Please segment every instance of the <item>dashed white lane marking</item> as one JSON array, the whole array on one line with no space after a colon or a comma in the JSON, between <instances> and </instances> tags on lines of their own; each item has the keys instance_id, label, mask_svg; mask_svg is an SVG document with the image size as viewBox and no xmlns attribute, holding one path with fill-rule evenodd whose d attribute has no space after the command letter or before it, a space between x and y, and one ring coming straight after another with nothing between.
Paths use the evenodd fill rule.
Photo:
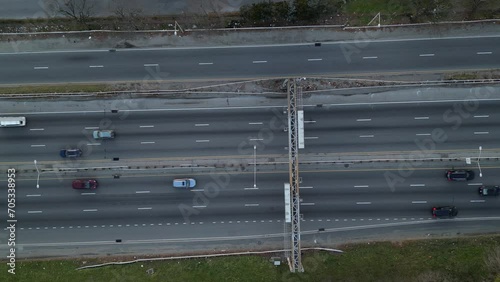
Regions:
<instances>
[{"instance_id":1,"label":"dashed white lane marking","mask_svg":"<svg viewBox=\"0 0 500 282\"><path fill-rule=\"evenodd\" d=\"M324 59L320 58L314 58L312 59L308 59L308 61L321 61Z\"/></svg>"},{"instance_id":2,"label":"dashed white lane marking","mask_svg":"<svg viewBox=\"0 0 500 282\"><path fill-rule=\"evenodd\" d=\"M319 137L304 137L304 139L319 139Z\"/></svg>"},{"instance_id":3,"label":"dashed white lane marking","mask_svg":"<svg viewBox=\"0 0 500 282\"><path fill-rule=\"evenodd\" d=\"M431 57L435 55L436 54L421 54L418 56L423 57Z\"/></svg>"},{"instance_id":4,"label":"dashed white lane marking","mask_svg":"<svg viewBox=\"0 0 500 282\"><path fill-rule=\"evenodd\" d=\"M379 57L375 56L366 56L368 57L363 57L363 59L376 59Z\"/></svg>"},{"instance_id":5,"label":"dashed white lane marking","mask_svg":"<svg viewBox=\"0 0 500 282\"><path fill-rule=\"evenodd\" d=\"M478 52L475 54L480 55L488 55L492 54L492 52L486 51L482 52Z\"/></svg>"},{"instance_id":6,"label":"dashed white lane marking","mask_svg":"<svg viewBox=\"0 0 500 282\"><path fill-rule=\"evenodd\" d=\"M467 185L471 186L480 185L484 185L481 183L469 183Z\"/></svg>"},{"instance_id":7,"label":"dashed white lane marking","mask_svg":"<svg viewBox=\"0 0 500 282\"><path fill-rule=\"evenodd\" d=\"M202 192L205 190L203 189L193 189L190 191L195 192Z\"/></svg>"},{"instance_id":8,"label":"dashed white lane marking","mask_svg":"<svg viewBox=\"0 0 500 282\"><path fill-rule=\"evenodd\" d=\"M252 125L261 125L264 123L262 122L250 122L247 124Z\"/></svg>"},{"instance_id":9,"label":"dashed white lane marking","mask_svg":"<svg viewBox=\"0 0 500 282\"><path fill-rule=\"evenodd\" d=\"M428 117L414 117L415 120L427 120L430 118Z\"/></svg>"},{"instance_id":10,"label":"dashed white lane marking","mask_svg":"<svg viewBox=\"0 0 500 282\"><path fill-rule=\"evenodd\" d=\"M370 202L356 202L357 205L369 205L372 203Z\"/></svg>"},{"instance_id":11,"label":"dashed white lane marking","mask_svg":"<svg viewBox=\"0 0 500 282\"><path fill-rule=\"evenodd\" d=\"M262 141L265 139L259 138L252 138L248 140L252 141Z\"/></svg>"},{"instance_id":12,"label":"dashed white lane marking","mask_svg":"<svg viewBox=\"0 0 500 282\"><path fill-rule=\"evenodd\" d=\"M193 208L206 208L206 205L199 205L197 206L193 206Z\"/></svg>"},{"instance_id":13,"label":"dashed white lane marking","mask_svg":"<svg viewBox=\"0 0 500 282\"><path fill-rule=\"evenodd\" d=\"M485 202L485 200L470 200L471 203L481 203Z\"/></svg>"},{"instance_id":14,"label":"dashed white lane marking","mask_svg":"<svg viewBox=\"0 0 500 282\"><path fill-rule=\"evenodd\" d=\"M474 115L476 116L472 116L475 118L489 118L489 115Z\"/></svg>"},{"instance_id":15,"label":"dashed white lane marking","mask_svg":"<svg viewBox=\"0 0 500 282\"><path fill-rule=\"evenodd\" d=\"M373 120L371 119L358 119L355 121L360 122L367 122Z\"/></svg>"},{"instance_id":16,"label":"dashed white lane marking","mask_svg":"<svg viewBox=\"0 0 500 282\"><path fill-rule=\"evenodd\" d=\"M412 201L412 204L425 204L428 202L426 201Z\"/></svg>"},{"instance_id":17,"label":"dashed white lane marking","mask_svg":"<svg viewBox=\"0 0 500 282\"><path fill-rule=\"evenodd\" d=\"M41 66L37 67L34 67L35 70L47 69L50 67L46 66Z\"/></svg>"},{"instance_id":18,"label":"dashed white lane marking","mask_svg":"<svg viewBox=\"0 0 500 282\"><path fill-rule=\"evenodd\" d=\"M45 129L43 128L38 128L34 129L30 129L30 131L42 131Z\"/></svg>"},{"instance_id":19,"label":"dashed white lane marking","mask_svg":"<svg viewBox=\"0 0 500 282\"><path fill-rule=\"evenodd\" d=\"M254 207L259 206L259 204L245 204L245 207Z\"/></svg>"},{"instance_id":20,"label":"dashed white lane marking","mask_svg":"<svg viewBox=\"0 0 500 282\"><path fill-rule=\"evenodd\" d=\"M82 193L80 194L84 196L89 195L94 195L97 193L90 193L86 192L88 193Z\"/></svg>"},{"instance_id":21,"label":"dashed white lane marking","mask_svg":"<svg viewBox=\"0 0 500 282\"><path fill-rule=\"evenodd\" d=\"M152 67L159 66L159 64L156 64L152 63L150 64L144 64L144 67Z\"/></svg>"},{"instance_id":22,"label":"dashed white lane marking","mask_svg":"<svg viewBox=\"0 0 500 282\"><path fill-rule=\"evenodd\" d=\"M98 210L96 209L86 209L82 211L86 212L95 212Z\"/></svg>"},{"instance_id":23,"label":"dashed white lane marking","mask_svg":"<svg viewBox=\"0 0 500 282\"><path fill-rule=\"evenodd\" d=\"M313 186L299 186L299 189L313 189Z\"/></svg>"},{"instance_id":24,"label":"dashed white lane marking","mask_svg":"<svg viewBox=\"0 0 500 282\"><path fill-rule=\"evenodd\" d=\"M90 130L99 129L99 127L86 127L83 129Z\"/></svg>"},{"instance_id":25,"label":"dashed white lane marking","mask_svg":"<svg viewBox=\"0 0 500 282\"><path fill-rule=\"evenodd\" d=\"M489 134L489 132L474 132L475 135L482 135Z\"/></svg>"},{"instance_id":26,"label":"dashed white lane marking","mask_svg":"<svg viewBox=\"0 0 500 282\"><path fill-rule=\"evenodd\" d=\"M40 194L28 194L30 195L26 195L26 197L39 197L42 195Z\"/></svg>"},{"instance_id":27,"label":"dashed white lane marking","mask_svg":"<svg viewBox=\"0 0 500 282\"><path fill-rule=\"evenodd\" d=\"M87 143L87 146L99 146L102 144L100 143Z\"/></svg>"},{"instance_id":28,"label":"dashed white lane marking","mask_svg":"<svg viewBox=\"0 0 500 282\"><path fill-rule=\"evenodd\" d=\"M313 120L311 121L304 121L304 123L315 123L317 122Z\"/></svg>"},{"instance_id":29,"label":"dashed white lane marking","mask_svg":"<svg viewBox=\"0 0 500 282\"><path fill-rule=\"evenodd\" d=\"M260 188L256 187L247 187L249 188L244 188L244 190L257 190Z\"/></svg>"},{"instance_id":30,"label":"dashed white lane marking","mask_svg":"<svg viewBox=\"0 0 500 282\"><path fill-rule=\"evenodd\" d=\"M143 190L145 191L137 191L134 193L138 194L142 194L149 193L151 192L149 191Z\"/></svg>"},{"instance_id":31,"label":"dashed white lane marking","mask_svg":"<svg viewBox=\"0 0 500 282\"><path fill-rule=\"evenodd\" d=\"M254 64L263 63L267 63L267 61L253 61Z\"/></svg>"},{"instance_id":32,"label":"dashed white lane marking","mask_svg":"<svg viewBox=\"0 0 500 282\"><path fill-rule=\"evenodd\" d=\"M432 134L428 133L418 133L420 134L416 134L416 136L429 136Z\"/></svg>"},{"instance_id":33,"label":"dashed white lane marking","mask_svg":"<svg viewBox=\"0 0 500 282\"><path fill-rule=\"evenodd\" d=\"M155 144L155 142L151 141L144 141L146 142L141 142L141 144Z\"/></svg>"},{"instance_id":34,"label":"dashed white lane marking","mask_svg":"<svg viewBox=\"0 0 500 282\"><path fill-rule=\"evenodd\" d=\"M424 184L410 184L410 187L423 187L426 185Z\"/></svg>"},{"instance_id":35,"label":"dashed white lane marking","mask_svg":"<svg viewBox=\"0 0 500 282\"><path fill-rule=\"evenodd\" d=\"M361 135L358 137L363 138L372 138L375 136L373 135Z\"/></svg>"},{"instance_id":36,"label":"dashed white lane marking","mask_svg":"<svg viewBox=\"0 0 500 282\"><path fill-rule=\"evenodd\" d=\"M199 63L199 65L213 65L213 63L212 62L209 62L205 63Z\"/></svg>"},{"instance_id":37,"label":"dashed white lane marking","mask_svg":"<svg viewBox=\"0 0 500 282\"><path fill-rule=\"evenodd\" d=\"M314 203L302 203L299 205L308 206L313 206L316 204Z\"/></svg>"},{"instance_id":38,"label":"dashed white lane marking","mask_svg":"<svg viewBox=\"0 0 500 282\"><path fill-rule=\"evenodd\" d=\"M39 144L35 145L31 145L31 147L43 147L47 146L42 144Z\"/></svg>"},{"instance_id":39,"label":"dashed white lane marking","mask_svg":"<svg viewBox=\"0 0 500 282\"><path fill-rule=\"evenodd\" d=\"M138 210L150 210L153 208L151 207L142 207L138 208Z\"/></svg>"},{"instance_id":40,"label":"dashed white lane marking","mask_svg":"<svg viewBox=\"0 0 500 282\"><path fill-rule=\"evenodd\" d=\"M196 140L196 143L203 143L210 142L210 140Z\"/></svg>"},{"instance_id":41,"label":"dashed white lane marking","mask_svg":"<svg viewBox=\"0 0 500 282\"><path fill-rule=\"evenodd\" d=\"M42 213L42 211L28 211L29 214L38 213Z\"/></svg>"},{"instance_id":42,"label":"dashed white lane marking","mask_svg":"<svg viewBox=\"0 0 500 282\"><path fill-rule=\"evenodd\" d=\"M154 125L144 125L142 126L138 126L141 128L154 128Z\"/></svg>"},{"instance_id":43,"label":"dashed white lane marking","mask_svg":"<svg viewBox=\"0 0 500 282\"><path fill-rule=\"evenodd\" d=\"M102 68L105 66L101 65L90 65L89 68Z\"/></svg>"},{"instance_id":44,"label":"dashed white lane marking","mask_svg":"<svg viewBox=\"0 0 500 282\"><path fill-rule=\"evenodd\" d=\"M367 188L370 186L368 185L355 185L354 188Z\"/></svg>"},{"instance_id":45,"label":"dashed white lane marking","mask_svg":"<svg viewBox=\"0 0 500 282\"><path fill-rule=\"evenodd\" d=\"M200 127L209 126L209 124L195 124L196 127Z\"/></svg>"}]
</instances>

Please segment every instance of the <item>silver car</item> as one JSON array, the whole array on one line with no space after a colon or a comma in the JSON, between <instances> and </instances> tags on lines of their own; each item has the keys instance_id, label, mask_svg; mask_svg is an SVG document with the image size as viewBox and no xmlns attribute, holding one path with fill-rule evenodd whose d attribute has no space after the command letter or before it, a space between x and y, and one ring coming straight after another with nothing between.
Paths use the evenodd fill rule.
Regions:
<instances>
[{"instance_id":1,"label":"silver car","mask_svg":"<svg viewBox=\"0 0 500 282\"><path fill-rule=\"evenodd\" d=\"M115 137L115 133L114 130L97 130L93 131L93 138L96 139L112 139Z\"/></svg>"},{"instance_id":2,"label":"silver car","mask_svg":"<svg viewBox=\"0 0 500 282\"><path fill-rule=\"evenodd\" d=\"M173 182L173 187L178 188L186 188L186 189L195 187L196 185L196 180L192 178L183 178L181 179L174 179Z\"/></svg>"}]
</instances>

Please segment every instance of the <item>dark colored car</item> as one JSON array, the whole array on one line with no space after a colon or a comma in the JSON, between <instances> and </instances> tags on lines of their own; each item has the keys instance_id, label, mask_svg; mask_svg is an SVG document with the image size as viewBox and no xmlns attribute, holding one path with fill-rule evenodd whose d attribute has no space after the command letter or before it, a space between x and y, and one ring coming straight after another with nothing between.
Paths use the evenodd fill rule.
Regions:
<instances>
[{"instance_id":1,"label":"dark colored car","mask_svg":"<svg viewBox=\"0 0 500 282\"><path fill-rule=\"evenodd\" d=\"M432 210L432 216L435 217L453 217L457 216L458 212L458 210L453 206L444 206L440 207L433 207Z\"/></svg>"},{"instance_id":2,"label":"dark colored car","mask_svg":"<svg viewBox=\"0 0 500 282\"><path fill-rule=\"evenodd\" d=\"M95 189L98 187L98 183L97 180L93 179L80 179L72 181L72 185L73 189Z\"/></svg>"},{"instance_id":3,"label":"dark colored car","mask_svg":"<svg viewBox=\"0 0 500 282\"><path fill-rule=\"evenodd\" d=\"M448 180L451 181L464 181L473 180L475 175L473 171L471 170L448 170L445 175Z\"/></svg>"},{"instance_id":4,"label":"dark colored car","mask_svg":"<svg viewBox=\"0 0 500 282\"><path fill-rule=\"evenodd\" d=\"M60 156L64 158L68 158L66 157L73 158L80 157L82 155L82 151L79 149L63 149L61 150L60 151Z\"/></svg>"},{"instance_id":5,"label":"dark colored car","mask_svg":"<svg viewBox=\"0 0 500 282\"><path fill-rule=\"evenodd\" d=\"M500 195L500 187L498 186L481 186L480 188L479 186L478 193L482 196L496 196Z\"/></svg>"}]
</instances>

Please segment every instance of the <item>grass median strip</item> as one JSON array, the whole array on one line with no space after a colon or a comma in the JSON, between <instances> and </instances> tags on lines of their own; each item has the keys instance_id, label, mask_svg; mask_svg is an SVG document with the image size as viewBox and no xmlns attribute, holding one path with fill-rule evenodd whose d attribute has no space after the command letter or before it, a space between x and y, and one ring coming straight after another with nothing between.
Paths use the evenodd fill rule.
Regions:
<instances>
[{"instance_id":1,"label":"grass median strip","mask_svg":"<svg viewBox=\"0 0 500 282\"><path fill-rule=\"evenodd\" d=\"M306 251L301 258L306 272L299 274L290 274L287 265L273 266L269 259L271 255L259 255L197 259L139 262L139 263L80 270L74 270L82 266L118 260L107 258L102 260L90 259L80 259L72 261L54 260L18 261L16 275L17 281L110 281L114 280L125 281L500 281L500 235L489 235L487 236L466 237L450 239L435 239L395 242L376 242L344 245L339 247L344 253L329 253L322 251ZM11 274L1 270L0 280L7 281L4 277Z\"/></svg>"}]
</instances>

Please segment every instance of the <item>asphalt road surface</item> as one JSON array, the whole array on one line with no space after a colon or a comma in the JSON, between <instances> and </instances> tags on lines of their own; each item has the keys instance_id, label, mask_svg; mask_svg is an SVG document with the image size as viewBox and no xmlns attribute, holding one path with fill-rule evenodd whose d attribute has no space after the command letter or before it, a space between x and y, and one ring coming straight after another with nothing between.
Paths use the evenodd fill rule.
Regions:
<instances>
[{"instance_id":1,"label":"asphalt road surface","mask_svg":"<svg viewBox=\"0 0 500 282\"><path fill-rule=\"evenodd\" d=\"M138 81L187 80L259 78L370 73L485 69L498 69L500 60L500 37L471 37L465 38L403 40L379 41L345 42L326 44L316 48L313 44L302 45L207 48L118 50L114 53L107 50L0 54L0 84L43 83L124 81Z\"/></svg>"}]
</instances>

